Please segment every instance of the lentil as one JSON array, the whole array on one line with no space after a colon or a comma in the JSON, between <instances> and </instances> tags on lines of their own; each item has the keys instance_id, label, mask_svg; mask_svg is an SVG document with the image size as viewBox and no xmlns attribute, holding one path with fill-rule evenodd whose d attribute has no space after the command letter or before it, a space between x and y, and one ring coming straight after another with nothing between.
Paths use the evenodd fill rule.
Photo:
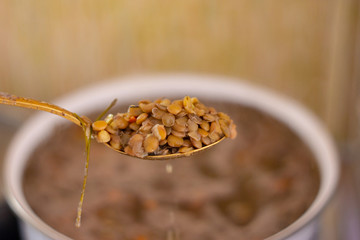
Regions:
<instances>
[{"instance_id":1,"label":"lentil","mask_svg":"<svg viewBox=\"0 0 360 240\"><path fill-rule=\"evenodd\" d=\"M202 123L202 119L198 116L195 114L189 114L189 118L194 122L197 124L201 124Z\"/></svg>"},{"instance_id":2,"label":"lentil","mask_svg":"<svg viewBox=\"0 0 360 240\"><path fill-rule=\"evenodd\" d=\"M110 135L106 130L102 130L98 132L97 135L97 141L101 143L105 143L110 141L111 137L110 139Z\"/></svg>"},{"instance_id":3,"label":"lentil","mask_svg":"<svg viewBox=\"0 0 360 240\"><path fill-rule=\"evenodd\" d=\"M136 131L140 128L140 124L139 126L136 122L132 122L131 124L130 122L129 128L134 131Z\"/></svg>"},{"instance_id":4,"label":"lentil","mask_svg":"<svg viewBox=\"0 0 360 240\"><path fill-rule=\"evenodd\" d=\"M147 135L147 136L144 141L144 148L147 153L151 153L155 151L159 146L159 142L158 138L153 135L149 135L151 134Z\"/></svg>"},{"instance_id":5,"label":"lentil","mask_svg":"<svg viewBox=\"0 0 360 240\"><path fill-rule=\"evenodd\" d=\"M140 134L134 134L130 139L128 143L128 145L131 149L134 155L138 157L143 157L147 154L145 154L143 146L144 136Z\"/></svg>"},{"instance_id":6,"label":"lentil","mask_svg":"<svg viewBox=\"0 0 360 240\"><path fill-rule=\"evenodd\" d=\"M202 137L201 140L204 145L208 145L211 144L211 140L208 136L206 137Z\"/></svg>"},{"instance_id":7,"label":"lentil","mask_svg":"<svg viewBox=\"0 0 360 240\"><path fill-rule=\"evenodd\" d=\"M208 131L210 130L210 126L209 122L205 121L202 121L200 124L200 126L203 130Z\"/></svg>"},{"instance_id":8,"label":"lentil","mask_svg":"<svg viewBox=\"0 0 360 240\"><path fill-rule=\"evenodd\" d=\"M175 116L179 117L183 117L187 115L187 112L183 109Z\"/></svg>"},{"instance_id":9,"label":"lentil","mask_svg":"<svg viewBox=\"0 0 360 240\"><path fill-rule=\"evenodd\" d=\"M172 130L171 133L172 135L183 138L186 137L186 133L185 132L181 132L174 130Z\"/></svg>"},{"instance_id":10,"label":"lentil","mask_svg":"<svg viewBox=\"0 0 360 240\"><path fill-rule=\"evenodd\" d=\"M165 99L167 98L163 99L162 99L160 103L162 105L167 107L168 106L171 104L171 100L169 99Z\"/></svg>"},{"instance_id":11,"label":"lentil","mask_svg":"<svg viewBox=\"0 0 360 240\"><path fill-rule=\"evenodd\" d=\"M140 102L139 105L139 106L143 112L147 113L151 113L152 109L155 107L155 103L144 103Z\"/></svg>"},{"instance_id":12,"label":"lentil","mask_svg":"<svg viewBox=\"0 0 360 240\"><path fill-rule=\"evenodd\" d=\"M93 130L98 131L104 130L107 126L107 125L106 121L102 120L97 120L99 121L94 121L96 122L92 123L92 126Z\"/></svg>"},{"instance_id":13,"label":"lentil","mask_svg":"<svg viewBox=\"0 0 360 240\"><path fill-rule=\"evenodd\" d=\"M189 96L185 96L187 97L184 97L183 101L183 105L185 109L188 113L194 113L194 106L192 102L190 97Z\"/></svg>"},{"instance_id":14,"label":"lentil","mask_svg":"<svg viewBox=\"0 0 360 240\"><path fill-rule=\"evenodd\" d=\"M195 148L200 149L202 146L202 142L200 140L196 140L192 138L190 138L190 140L192 144Z\"/></svg>"},{"instance_id":15,"label":"lentil","mask_svg":"<svg viewBox=\"0 0 360 240\"><path fill-rule=\"evenodd\" d=\"M188 147L184 146L180 148L179 147L179 152L182 153L188 152L194 149L192 147Z\"/></svg>"},{"instance_id":16,"label":"lentil","mask_svg":"<svg viewBox=\"0 0 360 240\"><path fill-rule=\"evenodd\" d=\"M217 115L211 114L205 114L203 117L203 119L209 122L213 122L213 121L217 120Z\"/></svg>"},{"instance_id":17,"label":"lentil","mask_svg":"<svg viewBox=\"0 0 360 240\"><path fill-rule=\"evenodd\" d=\"M164 113L166 114L163 114L162 118L162 122L165 127L170 127L174 125L175 123L175 116L173 114L169 113Z\"/></svg>"},{"instance_id":18,"label":"lentil","mask_svg":"<svg viewBox=\"0 0 360 240\"><path fill-rule=\"evenodd\" d=\"M111 134L116 134L117 132L117 130L110 125L109 125L104 129L107 129L105 130Z\"/></svg>"},{"instance_id":19,"label":"lentil","mask_svg":"<svg viewBox=\"0 0 360 240\"><path fill-rule=\"evenodd\" d=\"M230 137L231 133L230 132L230 126L227 124L226 124L225 120L221 119L219 121L220 127L222 131L226 137Z\"/></svg>"},{"instance_id":20,"label":"lentil","mask_svg":"<svg viewBox=\"0 0 360 240\"><path fill-rule=\"evenodd\" d=\"M139 106L132 105L128 108L128 112L130 116L138 117L136 116L138 116L143 112Z\"/></svg>"},{"instance_id":21,"label":"lentil","mask_svg":"<svg viewBox=\"0 0 360 240\"><path fill-rule=\"evenodd\" d=\"M112 134L111 137L110 144L113 148L117 149L121 149L121 142L120 137L121 136Z\"/></svg>"},{"instance_id":22,"label":"lentil","mask_svg":"<svg viewBox=\"0 0 360 240\"><path fill-rule=\"evenodd\" d=\"M173 135L169 135L167 139L168 143L169 146L174 147L179 147L183 145L183 139L179 137Z\"/></svg>"},{"instance_id":23,"label":"lentil","mask_svg":"<svg viewBox=\"0 0 360 240\"><path fill-rule=\"evenodd\" d=\"M177 124L185 126L187 124L188 118L189 117L184 116L182 117L180 117L176 119L176 122Z\"/></svg>"},{"instance_id":24,"label":"lentil","mask_svg":"<svg viewBox=\"0 0 360 240\"><path fill-rule=\"evenodd\" d=\"M111 125L112 125L112 127L120 129L125 129L129 124L129 122L125 120L125 118L119 115L116 115L116 116L113 121Z\"/></svg>"},{"instance_id":25,"label":"lentil","mask_svg":"<svg viewBox=\"0 0 360 240\"><path fill-rule=\"evenodd\" d=\"M206 137L210 134L208 132L203 129L199 128L197 131L201 136L202 137Z\"/></svg>"},{"instance_id":26,"label":"lentil","mask_svg":"<svg viewBox=\"0 0 360 240\"><path fill-rule=\"evenodd\" d=\"M197 124L190 119L187 121L188 131L190 132L194 132L198 130L198 124Z\"/></svg>"},{"instance_id":27,"label":"lentil","mask_svg":"<svg viewBox=\"0 0 360 240\"><path fill-rule=\"evenodd\" d=\"M165 127L162 125L157 124L152 128L152 132L159 140L163 140L166 139L166 135L167 135Z\"/></svg>"},{"instance_id":28,"label":"lentil","mask_svg":"<svg viewBox=\"0 0 360 240\"><path fill-rule=\"evenodd\" d=\"M110 114L103 120L98 120L92 124L92 128L96 137L97 141L107 143L112 147L133 156L142 157L149 155L154 155L174 153L186 153L196 148L198 149L215 142L224 137L235 138L237 134L235 125L228 115L222 112L217 112L213 107L207 107L196 98L187 96L182 99L172 101L166 98L161 98L154 101L146 100L139 101L137 105L130 105L126 113L119 113L114 116Z\"/></svg>"},{"instance_id":29,"label":"lentil","mask_svg":"<svg viewBox=\"0 0 360 240\"><path fill-rule=\"evenodd\" d=\"M156 104L155 104L157 108L158 108L163 111L167 111L167 106L163 105L159 103L158 103Z\"/></svg>"},{"instance_id":30,"label":"lentil","mask_svg":"<svg viewBox=\"0 0 360 240\"><path fill-rule=\"evenodd\" d=\"M190 138L190 140L193 139L197 141L200 141L201 139L201 135L196 131L192 132L189 132L188 135Z\"/></svg>"},{"instance_id":31,"label":"lentil","mask_svg":"<svg viewBox=\"0 0 360 240\"><path fill-rule=\"evenodd\" d=\"M152 116L157 119L162 119L163 116L166 112L162 110L158 109L160 108L154 107L152 110Z\"/></svg>"},{"instance_id":32,"label":"lentil","mask_svg":"<svg viewBox=\"0 0 360 240\"><path fill-rule=\"evenodd\" d=\"M181 132L187 132L188 130L186 126L187 125L183 125L176 123L172 126L172 128L173 130Z\"/></svg>"},{"instance_id":33,"label":"lentil","mask_svg":"<svg viewBox=\"0 0 360 240\"><path fill-rule=\"evenodd\" d=\"M168 112L172 114L176 115L182 110L182 106L181 106L177 104L174 103L170 105L167 107Z\"/></svg>"},{"instance_id":34,"label":"lentil","mask_svg":"<svg viewBox=\"0 0 360 240\"><path fill-rule=\"evenodd\" d=\"M136 121L136 125L137 123L139 125L147 119L148 115L147 113L142 113L137 117Z\"/></svg>"},{"instance_id":35,"label":"lentil","mask_svg":"<svg viewBox=\"0 0 360 240\"><path fill-rule=\"evenodd\" d=\"M192 145L191 141L189 139L185 139L183 143L183 146L187 147L191 147Z\"/></svg>"}]
</instances>

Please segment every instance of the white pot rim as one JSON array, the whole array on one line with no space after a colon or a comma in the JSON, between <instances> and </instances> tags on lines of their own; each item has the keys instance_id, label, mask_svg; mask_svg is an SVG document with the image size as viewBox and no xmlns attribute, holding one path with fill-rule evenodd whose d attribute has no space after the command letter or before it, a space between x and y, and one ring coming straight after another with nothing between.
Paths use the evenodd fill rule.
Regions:
<instances>
[{"instance_id":1,"label":"white pot rim","mask_svg":"<svg viewBox=\"0 0 360 240\"><path fill-rule=\"evenodd\" d=\"M331 198L336 188L339 174L339 163L335 146L327 131L316 117L300 104L290 99L263 88L232 78L218 76L187 74L174 73L174 74L140 75L127 76L115 79L108 82L94 85L68 95L54 103L78 114L86 113L92 109L102 109L115 98L120 102L130 98L134 99L135 96L140 96L136 99L150 98L163 92L172 96L177 95L182 96L187 95L200 97L212 94L214 100L227 100L253 107L268 113L288 126L309 146L318 162L321 176L321 183L319 192L309 209L298 219L294 223L266 239L270 240L287 238L303 228L317 217ZM22 190L22 175L26 159L35 145L47 136L37 136L38 131L47 131L53 124L65 120L47 113L38 113L23 125L11 142L5 157L4 175L5 179L4 183L5 195L10 206L20 218L40 231L45 235L57 239L70 239L51 228L35 215L25 200ZM88 99L84 106L84 99Z\"/></svg>"}]
</instances>

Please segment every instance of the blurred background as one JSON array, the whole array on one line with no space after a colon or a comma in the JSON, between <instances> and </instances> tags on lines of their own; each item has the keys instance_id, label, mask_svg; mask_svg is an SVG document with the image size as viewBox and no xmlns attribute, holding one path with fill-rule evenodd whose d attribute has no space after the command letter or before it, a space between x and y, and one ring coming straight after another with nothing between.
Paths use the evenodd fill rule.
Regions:
<instances>
[{"instance_id":1,"label":"blurred background","mask_svg":"<svg viewBox=\"0 0 360 240\"><path fill-rule=\"evenodd\" d=\"M323 224L319 239L359 239L359 195L358 187L360 167L356 162L360 147L359 132L359 118L360 62L360 0L285 1L203 0L196 1L136 0L70 1L26 0L1 0L0 5L0 91L12 93L16 95L50 101L73 90L98 82L125 75L179 72L224 75L234 77L275 90L299 101L316 114L326 125L338 144L344 167L340 187L336 197L324 215ZM0 158L2 159L8 143L15 131L33 112L0 105ZM350 211L339 211L339 206L348 206Z\"/></svg>"}]
</instances>

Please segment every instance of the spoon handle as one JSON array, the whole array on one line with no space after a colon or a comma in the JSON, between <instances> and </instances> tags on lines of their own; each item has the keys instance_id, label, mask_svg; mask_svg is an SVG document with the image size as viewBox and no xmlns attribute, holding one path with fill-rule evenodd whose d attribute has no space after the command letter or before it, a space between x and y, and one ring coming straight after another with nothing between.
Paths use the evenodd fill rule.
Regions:
<instances>
[{"instance_id":1,"label":"spoon handle","mask_svg":"<svg viewBox=\"0 0 360 240\"><path fill-rule=\"evenodd\" d=\"M0 104L2 104L20 107L38 110L45 111L59 116L71 121L77 125L82 127L82 124L77 115L67 110L55 105L40 101L32 99L20 97L10 94L2 92L0 92Z\"/></svg>"}]
</instances>

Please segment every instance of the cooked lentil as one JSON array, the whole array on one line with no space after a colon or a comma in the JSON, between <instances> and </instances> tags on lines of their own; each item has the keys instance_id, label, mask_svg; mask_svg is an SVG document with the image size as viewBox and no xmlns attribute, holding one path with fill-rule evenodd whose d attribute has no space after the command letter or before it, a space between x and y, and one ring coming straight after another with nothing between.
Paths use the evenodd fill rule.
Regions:
<instances>
[{"instance_id":1,"label":"cooked lentil","mask_svg":"<svg viewBox=\"0 0 360 240\"><path fill-rule=\"evenodd\" d=\"M207 107L196 98L187 96L182 99L178 99L173 101L169 99L158 99L152 102L149 100L140 100L137 105L131 105L126 113L119 113L114 116L110 114L103 120L99 120L93 123L92 127L99 142L109 142L112 147L138 157L143 157L149 155L157 155L169 153L186 152L194 148L200 149L203 145L208 145L217 141L223 137L235 138L236 134L236 126L227 114L221 112L217 112L214 107ZM115 135L120 137L109 137Z\"/></svg>"}]
</instances>

